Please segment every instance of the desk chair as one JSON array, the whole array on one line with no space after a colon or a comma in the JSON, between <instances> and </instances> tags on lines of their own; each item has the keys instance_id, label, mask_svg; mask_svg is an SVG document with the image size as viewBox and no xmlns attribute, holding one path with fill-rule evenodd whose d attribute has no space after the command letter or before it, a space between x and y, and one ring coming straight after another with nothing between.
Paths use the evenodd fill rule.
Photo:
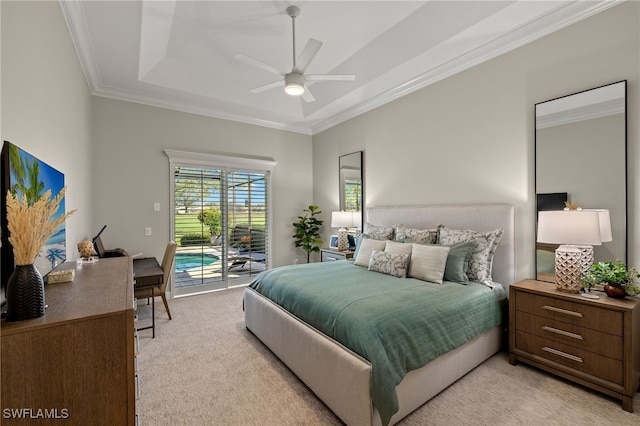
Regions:
<instances>
[{"instance_id":1,"label":"desk chair","mask_svg":"<svg viewBox=\"0 0 640 426\"><path fill-rule=\"evenodd\" d=\"M176 242L170 241L167 245L161 265L160 265L163 272L163 281L161 285L152 289L152 293L150 296L148 288L136 293L135 298L161 297L163 301L166 311L170 320L172 319L166 296L166 288L169 282L174 264L176 249Z\"/></svg>"}]
</instances>

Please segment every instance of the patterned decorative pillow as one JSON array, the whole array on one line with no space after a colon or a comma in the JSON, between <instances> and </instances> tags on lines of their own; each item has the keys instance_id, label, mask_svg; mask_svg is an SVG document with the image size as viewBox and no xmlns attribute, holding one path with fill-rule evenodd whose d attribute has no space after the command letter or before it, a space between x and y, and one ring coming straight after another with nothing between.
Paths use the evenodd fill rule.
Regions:
<instances>
[{"instance_id":1,"label":"patterned decorative pillow","mask_svg":"<svg viewBox=\"0 0 640 426\"><path fill-rule=\"evenodd\" d=\"M405 253L394 253L376 250L373 250L369 261L368 268L371 271L382 273L401 278L405 278L407 275L407 271L409 264L409 255Z\"/></svg>"},{"instance_id":2,"label":"patterned decorative pillow","mask_svg":"<svg viewBox=\"0 0 640 426\"><path fill-rule=\"evenodd\" d=\"M366 222L364 226L363 233L368 235L370 238L380 240L392 240L394 236L394 228L392 227L376 226Z\"/></svg>"},{"instance_id":3,"label":"patterned decorative pillow","mask_svg":"<svg viewBox=\"0 0 640 426\"><path fill-rule=\"evenodd\" d=\"M379 240L368 238L363 238L360 243L358 247L357 253L355 257L354 265L368 267L370 258L373 250L385 251L386 240Z\"/></svg>"},{"instance_id":4,"label":"patterned decorative pillow","mask_svg":"<svg viewBox=\"0 0 640 426\"><path fill-rule=\"evenodd\" d=\"M403 225L400 224L395 226L395 241L406 242L410 242L426 244L433 244L437 243L438 229L417 229L407 228Z\"/></svg>"},{"instance_id":5,"label":"patterned decorative pillow","mask_svg":"<svg viewBox=\"0 0 640 426\"><path fill-rule=\"evenodd\" d=\"M469 280L486 284L491 285L492 281L491 271L494 253L503 234L504 229L497 229L483 233L472 230L462 230L452 229L445 226L439 226L439 243L443 245L451 245L463 242L471 241L475 241L476 245L469 262L469 267L467 273Z\"/></svg>"},{"instance_id":6,"label":"patterned decorative pillow","mask_svg":"<svg viewBox=\"0 0 640 426\"><path fill-rule=\"evenodd\" d=\"M438 245L425 245L413 243L413 248L411 262L408 276L414 278L438 284L442 284L448 255L450 248L446 246Z\"/></svg>"}]
</instances>

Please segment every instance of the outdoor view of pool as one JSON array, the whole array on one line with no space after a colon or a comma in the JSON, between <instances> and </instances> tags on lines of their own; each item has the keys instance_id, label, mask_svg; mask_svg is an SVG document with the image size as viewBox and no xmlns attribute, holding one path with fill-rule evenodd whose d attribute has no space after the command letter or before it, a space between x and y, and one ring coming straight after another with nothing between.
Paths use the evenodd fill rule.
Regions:
<instances>
[{"instance_id":1,"label":"outdoor view of pool","mask_svg":"<svg viewBox=\"0 0 640 426\"><path fill-rule=\"evenodd\" d=\"M219 260L219 257L213 254L201 253L196 254L192 253L176 253L175 260L175 272L184 272L196 268L200 268L211 265Z\"/></svg>"}]
</instances>

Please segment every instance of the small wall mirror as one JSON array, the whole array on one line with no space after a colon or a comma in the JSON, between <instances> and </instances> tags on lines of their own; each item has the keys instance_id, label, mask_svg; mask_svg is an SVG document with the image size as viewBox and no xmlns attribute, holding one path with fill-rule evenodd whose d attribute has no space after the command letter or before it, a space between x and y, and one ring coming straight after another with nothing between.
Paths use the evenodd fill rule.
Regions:
<instances>
[{"instance_id":1,"label":"small wall mirror","mask_svg":"<svg viewBox=\"0 0 640 426\"><path fill-rule=\"evenodd\" d=\"M363 152L359 151L350 154L339 156L339 183L340 205L340 210L352 212L360 212L361 221L360 228L362 224L364 208L363 161Z\"/></svg>"},{"instance_id":2,"label":"small wall mirror","mask_svg":"<svg viewBox=\"0 0 640 426\"><path fill-rule=\"evenodd\" d=\"M613 240L594 247L594 261L627 260L626 144L626 80L535 104L535 168L536 210L563 210L565 200L582 208L609 209ZM555 281L555 246L536 243L536 278L543 281Z\"/></svg>"}]
</instances>

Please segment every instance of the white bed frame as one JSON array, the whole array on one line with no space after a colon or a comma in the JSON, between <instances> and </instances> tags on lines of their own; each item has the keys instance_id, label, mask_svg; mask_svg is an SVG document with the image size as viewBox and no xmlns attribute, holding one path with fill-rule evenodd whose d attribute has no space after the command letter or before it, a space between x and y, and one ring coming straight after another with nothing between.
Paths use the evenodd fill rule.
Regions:
<instances>
[{"instance_id":1,"label":"white bed frame","mask_svg":"<svg viewBox=\"0 0 640 426\"><path fill-rule=\"evenodd\" d=\"M277 305L251 289L246 288L244 305L246 327L264 343L277 356L343 421L349 426L372 425L381 425L380 417L370 397L371 364L360 356L293 316ZM367 221L376 225L389 225L402 224L409 228L430 229L442 224L452 228L488 231L503 227L504 233L495 254L492 273L494 281L503 284L508 295L508 287L515 279L515 207L511 205L491 204L487 205L461 205L386 207L367 208ZM409 372L396 388L400 409L390 420L393 425L500 350L504 327L497 326L460 347L432 361L422 368Z\"/></svg>"}]
</instances>

